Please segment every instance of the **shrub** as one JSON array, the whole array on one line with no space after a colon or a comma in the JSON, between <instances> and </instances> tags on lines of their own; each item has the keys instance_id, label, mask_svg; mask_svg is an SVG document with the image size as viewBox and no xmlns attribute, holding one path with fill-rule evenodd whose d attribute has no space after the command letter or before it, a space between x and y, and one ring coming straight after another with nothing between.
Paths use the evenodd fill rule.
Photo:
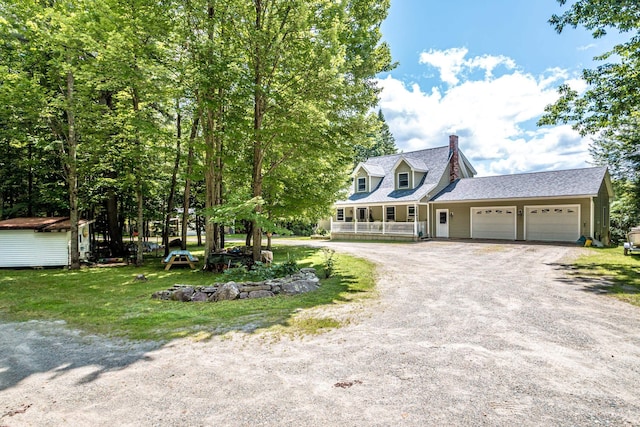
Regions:
<instances>
[{"instance_id":1,"label":"shrub","mask_svg":"<svg viewBox=\"0 0 640 427\"><path fill-rule=\"evenodd\" d=\"M325 278L330 278L333 273L335 262L334 256L335 254L335 250L327 248L321 248L324 256L324 266Z\"/></svg>"}]
</instances>

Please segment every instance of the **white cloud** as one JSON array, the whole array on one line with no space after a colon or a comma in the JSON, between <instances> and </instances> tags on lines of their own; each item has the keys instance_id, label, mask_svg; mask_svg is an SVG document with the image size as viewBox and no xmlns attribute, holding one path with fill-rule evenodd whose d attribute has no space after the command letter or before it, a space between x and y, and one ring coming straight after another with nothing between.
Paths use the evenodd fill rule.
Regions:
<instances>
[{"instance_id":1,"label":"white cloud","mask_svg":"<svg viewBox=\"0 0 640 427\"><path fill-rule=\"evenodd\" d=\"M538 128L535 123L543 113L544 107L558 99L556 87L564 81L579 90L584 89L584 82L572 78L566 70L548 69L543 75L537 76L518 70L514 61L507 57L486 55L467 59L467 48L439 51L432 50L420 56L420 62L439 67L441 81L450 85L443 93L437 86L426 90L417 84L407 85L391 75L379 82L382 89L380 106L400 149L406 151L446 145L449 133L459 134L461 148L481 175L489 175L582 167L587 166L589 141L565 125L561 126ZM464 76L472 69L484 70L484 76L473 80ZM497 66L504 66L498 76L493 76Z\"/></svg>"},{"instance_id":2,"label":"white cloud","mask_svg":"<svg viewBox=\"0 0 640 427\"><path fill-rule=\"evenodd\" d=\"M595 43L591 43L586 45L580 46L577 49L577 50L582 51L584 51L592 49L596 47L597 46Z\"/></svg>"},{"instance_id":3,"label":"white cloud","mask_svg":"<svg viewBox=\"0 0 640 427\"><path fill-rule=\"evenodd\" d=\"M501 65L505 66L508 69L513 69L517 66L512 59L504 56L494 56L486 55L474 57L470 59L464 59L468 53L468 48L453 48L442 51L432 49L428 52L424 52L420 54L419 63L433 66L439 70L441 80L450 85L455 85L459 83L461 75L464 71L472 71L476 69L480 69L485 71L485 78L489 79L492 77L494 69Z\"/></svg>"}]
</instances>

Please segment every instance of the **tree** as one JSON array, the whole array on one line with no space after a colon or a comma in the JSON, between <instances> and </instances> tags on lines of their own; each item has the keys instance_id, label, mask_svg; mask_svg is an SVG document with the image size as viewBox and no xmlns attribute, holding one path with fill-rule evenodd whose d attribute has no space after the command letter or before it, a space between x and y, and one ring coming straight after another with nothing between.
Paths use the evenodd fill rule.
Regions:
<instances>
[{"instance_id":1,"label":"tree","mask_svg":"<svg viewBox=\"0 0 640 427\"><path fill-rule=\"evenodd\" d=\"M574 28L581 26L592 32L593 38L601 38L612 30L631 35L628 40L613 47L611 51L599 55L594 59L607 62L594 69L584 69L583 78L589 87L582 95L568 85L562 85L559 89L560 97L555 104L547 106L539 125L563 123L570 123L583 135L589 134L598 135L591 145L591 153L596 163L609 166L612 175L616 198L611 207L611 228L613 241L624 239L625 232L640 221L640 180L638 175L640 139L637 129L640 118L640 12L640 3L635 0L577 0L561 15L553 15L550 22L559 34L568 26ZM565 5L567 0L558 0L560 5Z\"/></svg>"},{"instance_id":2,"label":"tree","mask_svg":"<svg viewBox=\"0 0 640 427\"><path fill-rule=\"evenodd\" d=\"M620 127L638 120L640 108L640 80L638 76L640 69L640 3L635 0L578 0L563 15L553 15L549 21L560 34L568 26L575 28L581 26L591 31L594 38L602 38L610 29L630 34L630 38L625 42L615 45L611 51L604 53L594 59L608 62L594 69L584 69L583 78L589 86L585 93L581 94L567 85L563 85L559 88L560 98L555 104L546 107L546 111L539 124L571 123L583 134L593 134L603 129ZM558 0L559 5L565 5L568 0Z\"/></svg>"},{"instance_id":3,"label":"tree","mask_svg":"<svg viewBox=\"0 0 640 427\"><path fill-rule=\"evenodd\" d=\"M298 0L253 0L252 10L244 12L250 17L240 31L245 49L249 54L247 68L239 85L252 96L253 104L251 143L251 189L253 198L264 198L267 179L279 169L303 153L329 168L337 164L322 161L324 154L341 163L350 160L350 142L344 136L355 135L365 128L366 112L376 104L378 91L373 81L376 74L391 68L389 48L380 41L380 24L385 17L389 6L389 1L355 0L338 3L334 2ZM253 255L256 260L260 257L262 230L255 219L252 225ZM255 210L257 216L263 215L263 204L257 204ZM335 178L340 179L342 166L325 173L338 173Z\"/></svg>"},{"instance_id":4,"label":"tree","mask_svg":"<svg viewBox=\"0 0 640 427\"><path fill-rule=\"evenodd\" d=\"M355 156L354 161L354 166L361 162L365 161L369 158L397 153L397 147L395 144L395 140L388 126L381 110L378 110L375 132L371 134L367 140L365 145L361 144L354 145Z\"/></svg>"},{"instance_id":5,"label":"tree","mask_svg":"<svg viewBox=\"0 0 640 427\"><path fill-rule=\"evenodd\" d=\"M629 229L640 224L640 133L637 126L624 126L617 130L608 129L602 132L594 141L590 150L596 164L607 166L611 174L616 198L611 206L611 239L615 242L623 241Z\"/></svg>"}]
</instances>

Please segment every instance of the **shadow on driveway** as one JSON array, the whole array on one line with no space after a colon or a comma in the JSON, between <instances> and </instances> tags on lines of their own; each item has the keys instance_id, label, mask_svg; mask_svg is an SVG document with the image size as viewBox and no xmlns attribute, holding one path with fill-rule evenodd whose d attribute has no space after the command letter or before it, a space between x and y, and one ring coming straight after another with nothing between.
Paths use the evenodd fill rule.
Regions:
<instances>
[{"instance_id":1,"label":"shadow on driveway","mask_svg":"<svg viewBox=\"0 0 640 427\"><path fill-rule=\"evenodd\" d=\"M93 381L106 372L122 369L138 361L150 361L151 357L144 355L149 351L159 348L162 344L158 342L137 342L121 340L113 340L92 336L82 336L79 332L67 329L62 322L29 321L20 323L0 323L0 381L0 391L12 387L33 374L51 372L51 379L77 368L92 367L93 371L83 377L80 383L87 383Z\"/></svg>"}]
</instances>

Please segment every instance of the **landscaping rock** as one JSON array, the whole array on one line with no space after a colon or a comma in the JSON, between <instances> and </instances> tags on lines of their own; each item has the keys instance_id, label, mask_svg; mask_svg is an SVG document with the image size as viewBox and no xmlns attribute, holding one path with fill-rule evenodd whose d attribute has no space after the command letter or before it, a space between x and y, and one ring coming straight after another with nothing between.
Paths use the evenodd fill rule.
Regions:
<instances>
[{"instance_id":1,"label":"landscaping rock","mask_svg":"<svg viewBox=\"0 0 640 427\"><path fill-rule=\"evenodd\" d=\"M239 296L240 292L235 282L229 282L224 284L223 284L213 296L213 301L230 300L234 300Z\"/></svg>"},{"instance_id":2,"label":"landscaping rock","mask_svg":"<svg viewBox=\"0 0 640 427\"><path fill-rule=\"evenodd\" d=\"M319 288L320 279L316 276L314 268L305 268L293 275L281 278L273 279L263 282L254 282L240 283L230 282L223 284L216 284L209 286L194 287L186 284L175 284L167 290L154 292L151 298L166 300L201 302L205 301L212 302L226 300L273 297L277 294L293 295L313 291Z\"/></svg>"},{"instance_id":3,"label":"landscaping rock","mask_svg":"<svg viewBox=\"0 0 640 427\"><path fill-rule=\"evenodd\" d=\"M251 292L255 291L268 290L270 291L272 288L272 286L265 284L260 284L262 285L257 285L239 286L240 293L241 292Z\"/></svg>"},{"instance_id":4,"label":"landscaping rock","mask_svg":"<svg viewBox=\"0 0 640 427\"><path fill-rule=\"evenodd\" d=\"M196 291L191 298L191 301L196 302L206 302L208 299L209 295L205 292L201 291Z\"/></svg>"},{"instance_id":5,"label":"landscaping rock","mask_svg":"<svg viewBox=\"0 0 640 427\"><path fill-rule=\"evenodd\" d=\"M306 279L302 279L283 284L282 287L282 292L286 295L294 295L307 292L313 291L318 289L319 287L317 283Z\"/></svg>"},{"instance_id":6,"label":"landscaping rock","mask_svg":"<svg viewBox=\"0 0 640 427\"><path fill-rule=\"evenodd\" d=\"M270 291L266 290L255 290L257 291L252 291L248 293L248 298L258 298L273 297L274 293Z\"/></svg>"}]
</instances>

